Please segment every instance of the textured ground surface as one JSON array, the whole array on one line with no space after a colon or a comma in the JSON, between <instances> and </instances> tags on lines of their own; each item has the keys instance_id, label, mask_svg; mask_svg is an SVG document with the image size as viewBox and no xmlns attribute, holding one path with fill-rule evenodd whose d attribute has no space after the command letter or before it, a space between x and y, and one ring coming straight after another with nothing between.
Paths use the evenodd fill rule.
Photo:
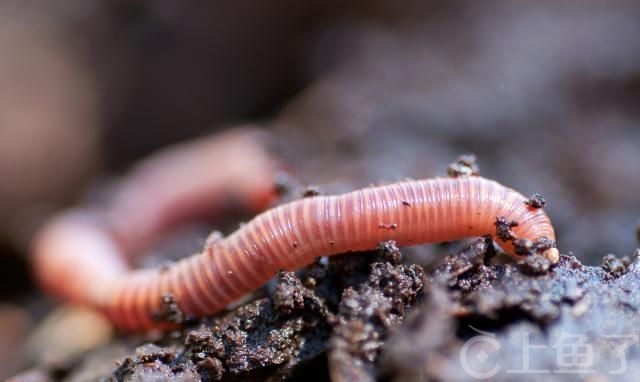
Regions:
<instances>
[{"instance_id":1,"label":"textured ground surface","mask_svg":"<svg viewBox=\"0 0 640 382\"><path fill-rule=\"evenodd\" d=\"M374 252L347 255L316 264L297 273L283 272L264 290L264 296L241 306L217 319L206 321L134 349L133 340L122 340L68 364L18 377L14 381L192 381L279 380L284 377L300 380L367 381L468 380L474 375L490 373L494 380L526 380L571 379L636 381L640 376L640 344L636 344L640 322L640 299L635 292L640 286L640 250L631 259L606 258L601 268L584 266L574 257L563 255L559 264L551 267L543 258L532 257L519 264L500 261L489 241L479 239L459 253L448 256L426 273L420 265L405 263L398 248L391 242L384 243Z\"/></svg>"}]
</instances>

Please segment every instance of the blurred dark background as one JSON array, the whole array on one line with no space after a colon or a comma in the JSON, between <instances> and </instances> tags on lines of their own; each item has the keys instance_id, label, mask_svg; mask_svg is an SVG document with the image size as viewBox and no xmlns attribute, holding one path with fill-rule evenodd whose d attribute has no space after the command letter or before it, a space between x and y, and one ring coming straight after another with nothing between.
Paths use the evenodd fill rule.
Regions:
<instances>
[{"instance_id":1,"label":"blurred dark background","mask_svg":"<svg viewBox=\"0 0 640 382\"><path fill-rule=\"evenodd\" d=\"M38 294L30 280L26 250L29 237L39 222L54 211L82 199L88 190L125 170L131 163L166 145L248 121L260 123L275 134L299 179L322 186L328 191L342 191L375 182L443 175L447 164L463 153L476 153L482 173L526 194L540 192L548 201L547 211L557 227L560 250L573 253L586 264L597 264L604 254L628 255L635 247L640 207L640 6L635 1L454 1L450 2L410 1L225 1L39 1L4 0L0 2L0 285L0 322L19 338L27 336ZM0 377L19 366L17 348L0 345Z\"/></svg>"}]
</instances>

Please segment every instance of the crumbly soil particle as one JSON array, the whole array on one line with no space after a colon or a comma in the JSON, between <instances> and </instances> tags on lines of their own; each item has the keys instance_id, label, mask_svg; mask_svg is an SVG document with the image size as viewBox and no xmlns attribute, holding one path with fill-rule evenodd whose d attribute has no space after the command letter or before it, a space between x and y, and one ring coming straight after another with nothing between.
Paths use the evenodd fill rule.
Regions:
<instances>
[{"instance_id":1,"label":"crumbly soil particle","mask_svg":"<svg viewBox=\"0 0 640 382\"><path fill-rule=\"evenodd\" d=\"M626 269L629 264L629 258L627 257L619 259L613 254L608 254L603 257L601 264L601 268L610 275L615 278L619 277L625 273Z\"/></svg>"},{"instance_id":2,"label":"crumbly soil particle","mask_svg":"<svg viewBox=\"0 0 640 382\"><path fill-rule=\"evenodd\" d=\"M519 270L525 274L532 275L543 275L547 273L552 263L545 257L540 255L526 256L522 261L518 262L518 266Z\"/></svg>"},{"instance_id":3,"label":"crumbly soil particle","mask_svg":"<svg viewBox=\"0 0 640 382\"><path fill-rule=\"evenodd\" d=\"M302 197L305 198L312 197L321 195L320 189L318 186L314 185L310 185L303 190Z\"/></svg>"},{"instance_id":4,"label":"crumbly soil particle","mask_svg":"<svg viewBox=\"0 0 640 382\"><path fill-rule=\"evenodd\" d=\"M513 227L518 226L519 223L515 221L510 221L504 217L497 217L494 224L496 227L496 236L504 241L510 241L515 240L516 236L512 229Z\"/></svg>"},{"instance_id":5,"label":"crumbly soil particle","mask_svg":"<svg viewBox=\"0 0 640 382\"><path fill-rule=\"evenodd\" d=\"M479 175L480 171L476 161L476 156L472 154L465 154L467 155L462 155L457 158L456 161L448 165L447 170L447 174L451 177L474 176Z\"/></svg>"},{"instance_id":6,"label":"crumbly soil particle","mask_svg":"<svg viewBox=\"0 0 640 382\"><path fill-rule=\"evenodd\" d=\"M375 380L377 373L376 369L377 361L390 331L399 326L410 309L422 296L425 280L424 272L420 266L400 264L400 251L392 241L380 245L378 251L388 260L384 262L375 262L370 265L368 279L356 287L349 287L344 290L329 345L329 366L333 381L358 381Z\"/></svg>"},{"instance_id":7,"label":"crumbly soil particle","mask_svg":"<svg viewBox=\"0 0 640 382\"><path fill-rule=\"evenodd\" d=\"M172 294L166 294L162 296L162 306L161 311L154 314L154 320L158 322L164 322L176 325L181 325L185 323L185 315L179 307L178 303L175 298Z\"/></svg>"},{"instance_id":8,"label":"crumbly soil particle","mask_svg":"<svg viewBox=\"0 0 640 382\"><path fill-rule=\"evenodd\" d=\"M529 199L525 201L525 204L533 208L542 208L546 206L546 201L540 194L536 193L532 195L531 195Z\"/></svg>"}]
</instances>

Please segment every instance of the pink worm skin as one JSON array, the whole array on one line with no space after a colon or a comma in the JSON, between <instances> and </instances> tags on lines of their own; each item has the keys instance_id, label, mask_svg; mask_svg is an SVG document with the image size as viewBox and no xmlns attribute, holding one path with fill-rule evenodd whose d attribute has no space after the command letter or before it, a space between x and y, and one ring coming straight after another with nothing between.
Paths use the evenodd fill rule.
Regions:
<instances>
[{"instance_id":1,"label":"pink worm skin","mask_svg":"<svg viewBox=\"0 0 640 382\"><path fill-rule=\"evenodd\" d=\"M269 137L263 131L247 126L187 142L178 144L153 155L133 168L116 189L110 204L105 208L78 208L55 216L42 227L33 239L31 248L35 277L45 291L74 303L96 306L105 311L103 301L112 288L111 281L129 273L128 256L140 254L161 237L185 222L208 218L230 207L242 207L252 212L264 210L275 197L273 178L279 166L265 147ZM137 281L140 277L135 271L130 278Z\"/></svg>"},{"instance_id":2,"label":"pink worm skin","mask_svg":"<svg viewBox=\"0 0 640 382\"><path fill-rule=\"evenodd\" d=\"M519 223L512 229L516 237L535 241L543 237L555 241L554 232L548 217L542 210L527 206L525 197L511 189L481 177L461 177L411 181L360 190L337 196L320 196L297 201L271 209L259 215L226 238L208 243L201 253L178 261L167 269L147 269L131 271L122 260L121 251L112 234L94 214L85 212L66 215L53 222L39 242L40 258L47 257L39 269L43 284L62 297L93 306L103 312L119 327L126 330L141 330L159 327L153 316L162 309L162 296L172 294L185 314L199 317L216 313L235 300L261 286L280 269L293 270L312 263L317 257L375 248L380 241L395 240L400 245L439 242L495 233L495 221L498 216ZM508 253L519 260L512 243L495 238ZM552 248L544 253L553 262L557 262L557 250ZM54 269L42 269L52 264Z\"/></svg>"}]
</instances>

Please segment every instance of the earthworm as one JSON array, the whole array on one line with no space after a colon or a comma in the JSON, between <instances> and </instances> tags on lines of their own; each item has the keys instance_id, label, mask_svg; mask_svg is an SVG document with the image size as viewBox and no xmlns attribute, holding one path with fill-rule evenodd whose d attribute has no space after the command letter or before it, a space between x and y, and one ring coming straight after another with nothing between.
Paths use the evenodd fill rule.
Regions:
<instances>
[{"instance_id":1,"label":"earthworm","mask_svg":"<svg viewBox=\"0 0 640 382\"><path fill-rule=\"evenodd\" d=\"M138 254L181 223L198 219L209 219L219 214L221 210L239 207L253 212L263 210L275 198L274 174L280 167L266 147L271 138L264 131L245 126L174 145L159 152L137 164L117 187L113 199L105 212L105 220L124 252L130 254Z\"/></svg>"},{"instance_id":2,"label":"earthworm","mask_svg":"<svg viewBox=\"0 0 640 382\"><path fill-rule=\"evenodd\" d=\"M178 144L154 154L134 167L115 188L109 204L105 207L79 207L55 216L43 225L33 238L31 248L35 278L44 290L63 299L82 304L96 305L95 291L111 287L107 280L130 269L128 256L142 253L161 237L188 221L208 219L226 209L237 207L253 212L264 210L276 196L273 179L280 166L266 148L270 138L264 131L249 127L241 127Z\"/></svg>"},{"instance_id":3,"label":"earthworm","mask_svg":"<svg viewBox=\"0 0 640 382\"><path fill-rule=\"evenodd\" d=\"M555 235L547 215L540 209L525 203L527 199L515 191L496 182L475 176L455 178L439 178L404 182L376 187L371 187L336 196L319 196L294 201L263 212L227 237L208 241L201 253L183 259L166 268L130 271L122 259L122 250L107 224L94 213L83 211L65 215L47 226L36 246L37 271L44 285L62 297L93 306L105 313L118 327L128 330L139 330L158 327L154 315L162 309L163 296L172 295L186 315L200 317L216 313L235 300L261 286L280 269L293 270L312 263L317 257L375 248L380 241L395 240L400 246L454 240L472 236L491 235L515 259L524 257L513 244L519 240L546 243L542 253L553 263L558 262L558 252L554 245ZM503 232L496 235L496 221L504 223Z\"/></svg>"}]
</instances>

